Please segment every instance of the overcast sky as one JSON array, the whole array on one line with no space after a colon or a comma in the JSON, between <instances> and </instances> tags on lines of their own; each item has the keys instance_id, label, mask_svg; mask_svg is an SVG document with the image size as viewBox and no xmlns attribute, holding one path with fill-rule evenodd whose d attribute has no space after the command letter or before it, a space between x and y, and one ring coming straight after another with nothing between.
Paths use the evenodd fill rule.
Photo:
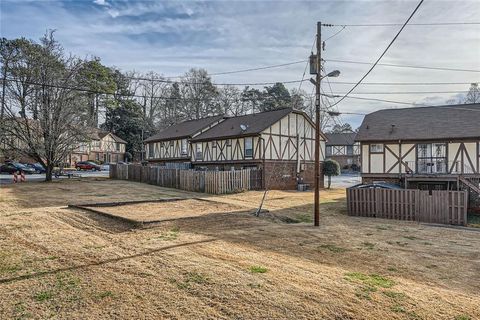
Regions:
<instances>
[{"instance_id":1,"label":"overcast sky","mask_svg":"<svg viewBox=\"0 0 480 320\"><path fill-rule=\"evenodd\" d=\"M48 29L57 29L56 36L67 51L81 57L99 56L106 65L115 66L123 70L154 71L167 76L180 75L192 67L203 67L212 73L299 61L308 58L314 39L317 21L336 24L404 23L419 1L283 1L205 1L201 2L183 1L120 1L106 0L44 1L0 0L1 36L8 38L25 37L36 40ZM457 25L453 26L407 26L381 62L397 64L480 70L480 25ZM375 27L352 27L346 28L327 42L323 57L329 59L375 62L401 26ZM444 71L377 66L364 82L480 82L480 73ZM451 22L480 22L480 0L456 1L426 0L410 23ZM212 77L215 82L267 82L296 80L301 79L306 64L300 63L286 67ZM354 92L466 91L470 85L465 84L445 85L390 86L361 85ZM434 104L441 104L457 94L421 93L423 94L353 95L359 97ZM326 61L326 71L340 69L341 76L330 81L357 82L368 69L369 65L337 63ZM389 103L346 99L337 106L341 112L366 112L397 106ZM343 115L342 120L357 127L362 120L361 116ZM344 94L352 85L331 83L333 92ZM323 27L324 40L339 31L341 27ZM304 82L302 88L311 93L312 84ZM287 87L298 87L298 83ZM328 94L331 88L324 88Z\"/></svg>"}]
</instances>

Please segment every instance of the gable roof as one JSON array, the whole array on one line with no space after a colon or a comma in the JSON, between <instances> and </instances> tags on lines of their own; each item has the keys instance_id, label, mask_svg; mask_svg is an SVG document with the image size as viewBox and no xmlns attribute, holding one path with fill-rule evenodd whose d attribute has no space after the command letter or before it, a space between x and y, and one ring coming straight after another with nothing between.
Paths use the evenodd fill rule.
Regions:
<instances>
[{"instance_id":1,"label":"gable roof","mask_svg":"<svg viewBox=\"0 0 480 320\"><path fill-rule=\"evenodd\" d=\"M284 108L271 111L227 118L222 122L193 139L191 141L200 141L218 139L233 137L250 136L257 135L290 113L295 111L291 108ZM241 125L246 126L246 130L241 130Z\"/></svg>"},{"instance_id":2,"label":"gable roof","mask_svg":"<svg viewBox=\"0 0 480 320\"><path fill-rule=\"evenodd\" d=\"M185 121L169 127L146 139L144 142L150 142L168 140L175 139L192 137L196 133L225 117L223 115L219 115L195 120L191 120Z\"/></svg>"},{"instance_id":3,"label":"gable roof","mask_svg":"<svg viewBox=\"0 0 480 320\"><path fill-rule=\"evenodd\" d=\"M93 128L92 131L91 135L91 139L96 140L100 140L110 134L115 142L126 144L127 144L127 142L113 133L111 132L101 130L97 128Z\"/></svg>"},{"instance_id":4,"label":"gable roof","mask_svg":"<svg viewBox=\"0 0 480 320\"><path fill-rule=\"evenodd\" d=\"M116 142L120 143L127 144L127 141L124 140L118 136L112 133L109 133L113 136L112 137L115 141Z\"/></svg>"},{"instance_id":5,"label":"gable roof","mask_svg":"<svg viewBox=\"0 0 480 320\"><path fill-rule=\"evenodd\" d=\"M442 139L465 138L480 138L480 103L468 104L427 107L422 107L380 110L367 115L364 119L356 137L356 141L381 141L404 140L427 140Z\"/></svg>"},{"instance_id":6,"label":"gable roof","mask_svg":"<svg viewBox=\"0 0 480 320\"><path fill-rule=\"evenodd\" d=\"M325 135L327 139L326 146L333 145L339 146L342 145L342 146L347 145L354 145L355 141L356 133L326 133Z\"/></svg>"}]
</instances>

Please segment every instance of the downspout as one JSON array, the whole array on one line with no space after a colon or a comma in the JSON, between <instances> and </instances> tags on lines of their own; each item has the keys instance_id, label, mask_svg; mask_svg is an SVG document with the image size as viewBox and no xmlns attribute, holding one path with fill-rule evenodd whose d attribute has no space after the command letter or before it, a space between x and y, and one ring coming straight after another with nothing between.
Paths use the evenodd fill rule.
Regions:
<instances>
[{"instance_id":1,"label":"downspout","mask_svg":"<svg viewBox=\"0 0 480 320\"><path fill-rule=\"evenodd\" d=\"M261 202L255 214L258 217L262 209L263 204L266 197L267 192L266 179L266 172L265 167L266 159L265 155L266 151L265 142L264 138L260 135L259 140L263 142L263 164L262 181L264 192Z\"/></svg>"}]
</instances>

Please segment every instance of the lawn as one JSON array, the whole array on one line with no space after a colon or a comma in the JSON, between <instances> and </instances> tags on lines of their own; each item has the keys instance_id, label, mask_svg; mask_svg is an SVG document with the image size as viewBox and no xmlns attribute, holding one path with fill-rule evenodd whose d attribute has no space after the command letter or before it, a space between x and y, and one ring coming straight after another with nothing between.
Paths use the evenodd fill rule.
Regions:
<instances>
[{"instance_id":1,"label":"lawn","mask_svg":"<svg viewBox=\"0 0 480 320\"><path fill-rule=\"evenodd\" d=\"M312 193L271 191L264 205L270 211L257 218L250 213L260 202L262 192L250 192L221 196L211 196L129 182L97 179L1 186L0 194L0 319L56 318L65 319L365 319L480 319L480 252L480 232L429 226L408 222L346 216L344 189L321 191L321 227L311 227ZM94 207L109 214L145 221L167 220L138 228L126 222L83 210L65 207L71 204L168 199L173 198L186 199L173 202L154 202L114 207Z\"/></svg>"}]
</instances>

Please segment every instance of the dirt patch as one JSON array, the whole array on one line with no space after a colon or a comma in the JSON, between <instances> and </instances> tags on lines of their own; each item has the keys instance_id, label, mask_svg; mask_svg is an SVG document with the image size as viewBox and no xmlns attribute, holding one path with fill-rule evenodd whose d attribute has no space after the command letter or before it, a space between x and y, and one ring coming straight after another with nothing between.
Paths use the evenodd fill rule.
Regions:
<instances>
[{"instance_id":1,"label":"dirt patch","mask_svg":"<svg viewBox=\"0 0 480 320\"><path fill-rule=\"evenodd\" d=\"M129 204L110 206L92 206L84 205L83 207L91 209L118 217L141 223L149 223L180 219L199 217L211 214L220 214L251 211L248 207L225 203L198 199L186 199L184 200L179 200L160 202L149 202Z\"/></svg>"}]
</instances>

